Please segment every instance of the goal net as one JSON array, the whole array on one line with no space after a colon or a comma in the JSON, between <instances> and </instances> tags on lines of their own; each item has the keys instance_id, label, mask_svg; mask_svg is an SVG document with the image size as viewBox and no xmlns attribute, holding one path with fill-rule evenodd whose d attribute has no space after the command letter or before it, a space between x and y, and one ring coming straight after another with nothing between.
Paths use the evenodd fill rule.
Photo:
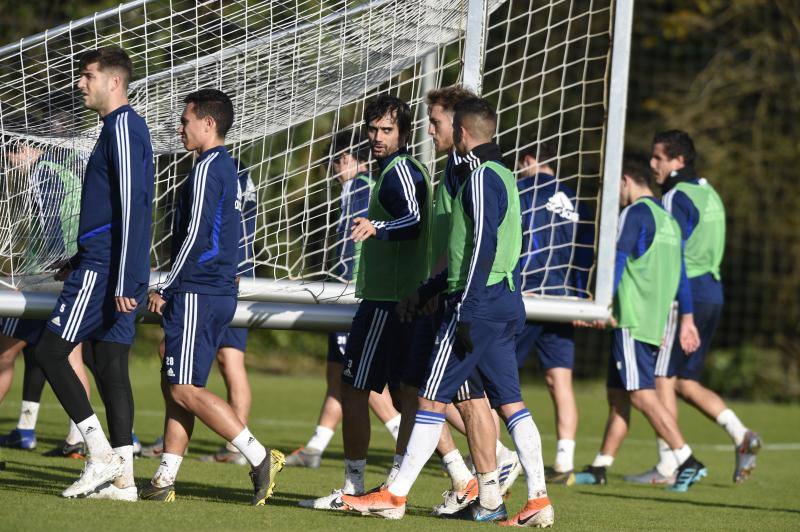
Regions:
<instances>
[{"instance_id":1,"label":"goal net","mask_svg":"<svg viewBox=\"0 0 800 532\"><path fill-rule=\"evenodd\" d=\"M78 60L85 50L111 44L124 47L134 62L134 80L130 86L130 103L149 125L156 159L156 186L151 253L154 271L168 271L173 204L194 159L182 149L176 131L185 95L201 87L215 87L231 95L237 116L227 139L232 153L254 183L248 193L256 202L252 257L256 267L241 284L241 298L268 301L353 303L354 284L338 276L341 244L348 236L339 226L342 189L329 168L331 137L345 130L357 136L365 103L379 93L390 92L407 100L416 114L411 150L438 178L446 155L434 153L427 131L425 95L429 89L462 82L474 86L497 107L500 119L497 140L512 167L520 150L548 140L556 148L551 165L559 182L573 191L568 207L583 214L578 222L557 214L566 205L547 203L552 225L569 224L572 242L537 241L539 261L525 274L542 282L528 287L526 305L545 316L548 303L570 300L607 307L604 294L611 279L602 248L614 230L617 214L614 176L606 177L609 134L609 118L616 3L610 0L370 0L289 0L211 1L154 0L132 2L0 48L0 283L11 289L30 289L73 252L83 169L100 130L97 115L83 108L74 88ZM556 272L566 295L548 296L548 276ZM570 251L568 261L556 260L566 246ZM603 202L605 188L615 197ZM478 78L464 79L476 67ZM536 184L524 192L537 194Z\"/></svg>"}]
</instances>

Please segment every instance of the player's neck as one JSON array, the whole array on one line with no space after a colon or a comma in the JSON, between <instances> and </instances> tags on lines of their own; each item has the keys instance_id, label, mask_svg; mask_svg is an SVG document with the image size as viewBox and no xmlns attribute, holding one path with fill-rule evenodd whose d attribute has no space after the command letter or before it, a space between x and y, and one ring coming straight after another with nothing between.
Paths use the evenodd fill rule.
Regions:
<instances>
[{"instance_id":1,"label":"player's neck","mask_svg":"<svg viewBox=\"0 0 800 532\"><path fill-rule=\"evenodd\" d=\"M631 190L630 199L630 204L634 203L640 199L646 197L653 197L653 192L649 188L645 187L637 187Z\"/></svg>"},{"instance_id":2,"label":"player's neck","mask_svg":"<svg viewBox=\"0 0 800 532\"><path fill-rule=\"evenodd\" d=\"M116 98L112 96L104 107L99 113L102 119L115 111L121 107L130 104L127 96L120 98Z\"/></svg>"},{"instance_id":3,"label":"player's neck","mask_svg":"<svg viewBox=\"0 0 800 532\"><path fill-rule=\"evenodd\" d=\"M203 156L206 152L224 145L224 140L217 137L212 138L202 144L195 150L198 157Z\"/></svg>"}]
</instances>

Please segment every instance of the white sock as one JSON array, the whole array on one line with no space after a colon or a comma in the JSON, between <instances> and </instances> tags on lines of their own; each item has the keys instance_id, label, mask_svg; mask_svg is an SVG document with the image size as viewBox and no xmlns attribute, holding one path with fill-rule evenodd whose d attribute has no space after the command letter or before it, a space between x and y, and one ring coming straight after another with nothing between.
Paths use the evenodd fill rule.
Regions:
<instances>
[{"instance_id":1,"label":"white sock","mask_svg":"<svg viewBox=\"0 0 800 532\"><path fill-rule=\"evenodd\" d=\"M343 494L354 495L359 495L365 492L364 484L364 480L366 463L366 459L353 460L345 459L345 479L343 489Z\"/></svg>"},{"instance_id":2,"label":"white sock","mask_svg":"<svg viewBox=\"0 0 800 532\"><path fill-rule=\"evenodd\" d=\"M592 463L592 467L604 467L608 468L612 466L614 461L614 457L610 455L606 455L602 453L598 453Z\"/></svg>"},{"instance_id":3,"label":"white sock","mask_svg":"<svg viewBox=\"0 0 800 532\"><path fill-rule=\"evenodd\" d=\"M404 457L403 455L395 454L393 459L393 463L386 481L386 487L390 486L394 481L398 474Z\"/></svg>"},{"instance_id":4,"label":"white sock","mask_svg":"<svg viewBox=\"0 0 800 532\"><path fill-rule=\"evenodd\" d=\"M512 451L504 446L504 445L499 438L496 442L496 458L498 462L498 465L504 455L506 455Z\"/></svg>"},{"instance_id":5,"label":"white sock","mask_svg":"<svg viewBox=\"0 0 800 532\"><path fill-rule=\"evenodd\" d=\"M153 477L152 484L157 487L165 487L174 484L179 469L182 461L183 457L179 455L165 453L162 454L159 467Z\"/></svg>"},{"instance_id":6,"label":"white sock","mask_svg":"<svg viewBox=\"0 0 800 532\"><path fill-rule=\"evenodd\" d=\"M445 414L428 411L418 410L416 414L415 421L404 458L399 473L388 490L394 495L405 497L425 465L437 447L445 418Z\"/></svg>"},{"instance_id":7,"label":"white sock","mask_svg":"<svg viewBox=\"0 0 800 532\"><path fill-rule=\"evenodd\" d=\"M122 457L124 461L123 467L123 473L113 483L119 488L125 488L135 486L133 466L134 459L133 456L133 445L125 445L127 446L115 447L114 451Z\"/></svg>"},{"instance_id":8,"label":"white sock","mask_svg":"<svg viewBox=\"0 0 800 532\"><path fill-rule=\"evenodd\" d=\"M522 466L525 472L528 490L528 500L535 499L548 496L545 485L544 470L540 434L528 409L524 408L509 417L506 421L507 428L512 437Z\"/></svg>"},{"instance_id":9,"label":"white sock","mask_svg":"<svg viewBox=\"0 0 800 532\"><path fill-rule=\"evenodd\" d=\"M83 441L83 438L80 431L74 421L70 420L69 427L69 431L65 439L66 443L72 445L76 444Z\"/></svg>"},{"instance_id":10,"label":"white sock","mask_svg":"<svg viewBox=\"0 0 800 532\"><path fill-rule=\"evenodd\" d=\"M684 444L681 448L673 450L676 460L679 465L683 464L692 454L692 450L688 444Z\"/></svg>"},{"instance_id":11,"label":"white sock","mask_svg":"<svg viewBox=\"0 0 800 532\"><path fill-rule=\"evenodd\" d=\"M235 437L231 442L248 461L252 467L257 466L263 462L267 455L266 449L252 434L246 426L240 434Z\"/></svg>"},{"instance_id":12,"label":"white sock","mask_svg":"<svg viewBox=\"0 0 800 532\"><path fill-rule=\"evenodd\" d=\"M105 435L102 427L95 413L77 424L77 425L87 446L89 455L91 459L107 460L113 451Z\"/></svg>"},{"instance_id":13,"label":"white sock","mask_svg":"<svg viewBox=\"0 0 800 532\"><path fill-rule=\"evenodd\" d=\"M557 442L557 450L554 465L555 471L563 473L574 469L574 452L576 444L575 440L567 439L559 439Z\"/></svg>"},{"instance_id":14,"label":"white sock","mask_svg":"<svg viewBox=\"0 0 800 532\"><path fill-rule=\"evenodd\" d=\"M498 470L487 473L477 473L479 489L479 503L485 508L490 509L494 509L502 504L502 498L500 494L500 488Z\"/></svg>"},{"instance_id":15,"label":"white sock","mask_svg":"<svg viewBox=\"0 0 800 532\"><path fill-rule=\"evenodd\" d=\"M726 409L715 418L717 423L724 428L733 440L738 447L743 442L747 429L742 423L733 411L729 409Z\"/></svg>"},{"instance_id":16,"label":"white sock","mask_svg":"<svg viewBox=\"0 0 800 532\"><path fill-rule=\"evenodd\" d=\"M334 434L335 431L323 426L319 425L316 428L314 433L306 445L306 449L317 451L320 453L324 452Z\"/></svg>"},{"instance_id":17,"label":"white sock","mask_svg":"<svg viewBox=\"0 0 800 532\"><path fill-rule=\"evenodd\" d=\"M656 468L659 473L665 477L669 477L674 474L677 469L678 465L676 461L675 454L666 442L666 441L661 438L657 438L659 461Z\"/></svg>"},{"instance_id":18,"label":"white sock","mask_svg":"<svg viewBox=\"0 0 800 532\"><path fill-rule=\"evenodd\" d=\"M473 477L471 471L467 468L462 456L458 449L454 449L442 457L442 462L451 478L452 484L452 488L457 491L463 490Z\"/></svg>"},{"instance_id":19,"label":"white sock","mask_svg":"<svg viewBox=\"0 0 800 532\"><path fill-rule=\"evenodd\" d=\"M396 442L397 440L401 422L401 415L399 414L389 420L384 424L386 428L390 433L395 441Z\"/></svg>"},{"instance_id":20,"label":"white sock","mask_svg":"<svg viewBox=\"0 0 800 532\"><path fill-rule=\"evenodd\" d=\"M40 404L38 402L22 401L17 429L26 430L33 430L36 426Z\"/></svg>"}]
</instances>

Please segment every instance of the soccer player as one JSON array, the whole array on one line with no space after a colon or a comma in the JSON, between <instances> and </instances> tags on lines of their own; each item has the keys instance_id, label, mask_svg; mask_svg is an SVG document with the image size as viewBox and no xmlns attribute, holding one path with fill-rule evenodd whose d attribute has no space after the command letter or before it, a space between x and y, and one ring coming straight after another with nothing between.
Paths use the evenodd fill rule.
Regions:
<instances>
[{"instance_id":1,"label":"soccer player","mask_svg":"<svg viewBox=\"0 0 800 532\"><path fill-rule=\"evenodd\" d=\"M446 407L469 376L477 369L493 407L498 408L516 445L528 482L528 503L518 515L506 521L506 525L549 526L553 524L553 513L546 491L539 433L521 397L514 345L524 312L519 286L519 254L521 246L521 222L518 193L513 173L500 163L500 148L491 142L497 126L497 115L487 101L476 97L456 104L453 124L455 145L460 155L480 162L462 187L453 206L448 244L448 268L418 290L423 304L434 294L447 290L445 311L424 389L420 390L419 407L408 448L397 477L389 487L361 496L344 495L342 500L350 509L398 520L404 516L408 492L437 445L444 421ZM472 520L494 521L508 518L500 495L495 454L496 430L473 431L468 423L467 434L478 474L479 498L469 507ZM489 420L481 426L492 425L489 409L484 400L474 400L472 414Z\"/></svg>"},{"instance_id":2,"label":"soccer player","mask_svg":"<svg viewBox=\"0 0 800 532\"><path fill-rule=\"evenodd\" d=\"M699 178L694 167L695 147L691 137L683 131L671 130L654 135L650 165L664 194L663 205L678 222L685 248L685 259L694 308L694 319L701 338L700 348L689 356L675 339L681 334L683 324L671 316L666 344L660 351L656 368L656 388L662 402L674 416L678 416L676 391L684 400L721 426L733 440L735 453L734 482L739 483L747 479L756 465L756 455L763 444L758 434L747 428L719 396L701 383L705 360L721 315L724 299L720 271L725 245L725 208L719 196L707 179ZM665 441L658 439L659 463L645 474L626 477L628 481L639 483L667 483L673 476L677 466L671 453L666 452Z\"/></svg>"},{"instance_id":3,"label":"soccer player","mask_svg":"<svg viewBox=\"0 0 800 532\"><path fill-rule=\"evenodd\" d=\"M416 289L428 276L430 247L429 236L433 210L431 185L425 168L408 154L406 147L411 130L412 114L407 103L392 95L380 95L367 105L364 114L372 154L378 161L380 172L371 193L367 217L355 217L351 237L362 244L357 281L357 294L362 300L355 315L347 345L342 380L343 433L345 461L345 481L341 490L334 490L330 495L311 501L307 505L315 508L342 509L342 494L360 494L364 492L364 477L370 434L368 400L371 391L381 393L385 386L398 382L401 368L407 357L412 330L406 323L401 322L395 308L398 302Z\"/></svg>"},{"instance_id":4,"label":"soccer player","mask_svg":"<svg viewBox=\"0 0 800 532\"><path fill-rule=\"evenodd\" d=\"M448 154L446 166L435 193L434 218L432 237L432 277L441 272L447 266L447 249L452 207L462 183L468 179L470 172L479 166L478 158L461 158L455 149L453 138L453 113L456 105L475 96L472 92L456 85L430 91L426 96L429 121L428 134L432 137L436 152ZM420 388L424 386L437 332L441 324L442 310L436 297L429 303L437 308L422 313L413 311L416 301L416 292L397 306L399 315L417 314L410 355L402 376L404 405L403 420L392 469L385 485L390 486L399 471L414 424ZM433 514L439 516L455 515L473 502L478 496L477 481L457 448L447 425L443 425L437 452L451 480L451 488L443 493L443 501L433 509ZM447 417L459 431L466 432L459 410L465 411L464 419L486 422L487 418L471 416L472 400L486 399L480 375L474 375L460 388L453 401L458 407L448 406ZM498 436L496 451L501 495L505 494L521 472L518 456L502 444ZM496 424L472 428L472 430L497 430Z\"/></svg>"},{"instance_id":5,"label":"soccer player","mask_svg":"<svg viewBox=\"0 0 800 532\"><path fill-rule=\"evenodd\" d=\"M245 365L245 354L249 328L228 327L224 333L216 355L216 359L226 387L228 404L232 407L243 424L247 426L252 400L252 396ZM255 232L255 220L257 205L256 188L247 170L243 168L238 172L237 189L237 200L241 208L241 235L238 247L239 256L238 269L238 278L254 276L255 270L253 262L254 257L253 240ZM248 465L247 459L230 442L226 442L217 452L199 457L200 461ZM152 444L143 448L141 454L145 457L160 457L164 448L163 434ZM163 360L165 346L162 341L159 353ZM234 159L238 169L242 165Z\"/></svg>"},{"instance_id":6,"label":"soccer player","mask_svg":"<svg viewBox=\"0 0 800 532\"><path fill-rule=\"evenodd\" d=\"M585 208L579 208L575 192L557 180L555 175L557 148L553 141L541 141L519 151L517 156L518 180L522 216L523 242L520 268L523 292L532 292L543 295L585 297L588 272L592 264L593 227ZM517 339L517 362L521 370L530 353L535 347L555 410L557 439L554 467L545 469L547 482L571 485L574 481L574 455L578 416L577 407L572 386L572 375L575 357L574 330L572 324L549 322L527 323Z\"/></svg>"},{"instance_id":7,"label":"soccer player","mask_svg":"<svg viewBox=\"0 0 800 532\"><path fill-rule=\"evenodd\" d=\"M79 79L77 84L87 108L96 111L102 119L102 130L88 162L82 189L77 254L59 273L66 277L63 290L35 351L35 357L68 415L77 425L87 446L89 459L81 477L63 492L64 497L91 496L136 501L132 456L133 399L128 372L128 353L135 334L134 319L137 306L143 301L149 279L149 250L154 178L153 156L148 128L128 103L127 88L132 76L132 64L126 53L118 47L106 47L84 53L79 63ZM110 436L109 442L89 402L84 389L67 359L74 346L90 339L95 359L95 372L98 388L105 405Z\"/></svg>"},{"instance_id":8,"label":"soccer player","mask_svg":"<svg viewBox=\"0 0 800 532\"><path fill-rule=\"evenodd\" d=\"M165 350L162 368L162 389L166 405L164 447L160 465L150 483L139 492L142 499L171 501L175 499L175 479L193 431L195 417L237 448L250 464L253 489L252 505L263 505L272 494L275 484L275 475L283 468L284 456L278 451L265 448L242 422L230 405L205 388L208 376L223 336L236 311L238 247L242 217L237 196L237 167L224 145L225 137L234 120L233 104L227 95L215 89L204 89L188 94L178 130L185 148L197 155L194 167L180 190L174 218L171 269L164 283L149 295L149 309L163 316L162 324L165 335Z\"/></svg>"},{"instance_id":9,"label":"soccer player","mask_svg":"<svg viewBox=\"0 0 800 532\"><path fill-rule=\"evenodd\" d=\"M652 195L652 170L643 162L628 158L624 163L620 192L621 211L618 234L614 286L612 355L609 359L607 390L609 413L601 449L592 464L576 475L576 484L606 484L606 468L611 466L628 430L631 404L643 413L659 436L668 444L679 466L675 481L668 487L672 491L683 492L707 474L705 466L694 457L679 428L676 419L660 401L655 391L655 369L658 347L663 340L670 309L677 291L685 326L680 340L689 354L698 348L699 338L692 319L691 297L682 258L680 233L676 222Z\"/></svg>"},{"instance_id":10,"label":"soccer player","mask_svg":"<svg viewBox=\"0 0 800 532\"><path fill-rule=\"evenodd\" d=\"M340 215L336 233L340 240L336 252L336 261L332 272L335 277L348 282L356 279L361 243L348 238L354 218L367 216L372 182L368 172L369 146L367 142L362 142L360 132L342 131L335 136L329 148L331 170L341 186ZM334 332L329 334L326 370L327 391L321 409L316 429L306 445L295 450L286 459L286 466L318 468L320 464L322 455L342 418L341 395L341 378L349 332ZM400 425L400 413L394 408L388 388L381 393L370 391L369 406L396 441Z\"/></svg>"}]
</instances>

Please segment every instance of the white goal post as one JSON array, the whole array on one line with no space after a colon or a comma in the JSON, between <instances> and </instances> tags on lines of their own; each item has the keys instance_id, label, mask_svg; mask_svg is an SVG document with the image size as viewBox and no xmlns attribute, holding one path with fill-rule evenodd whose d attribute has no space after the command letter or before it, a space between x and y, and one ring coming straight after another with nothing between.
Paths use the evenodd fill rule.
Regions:
<instances>
[{"instance_id":1,"label":"white goal post","mask_svg":"<svg viewBox=\"0 0 800 532\"><path fill-rule=\"evenodd\" d=\"M330 140L337 132L358 130L365 103L381 92L392 92L408 101L416 115L411 151L438 177L446 156L434 153L426 131L425 93L432 88L461 82L496 104L499 116L498 143L512 166L518 151L546 140L557 145L556 178L575 190L575 202L593 214L583 221L595 234L589 248L593 257L591 266L572 262L564 267L589 279L585 286L568 286L577 296L549 296L534 289L524 295L528 319L556 321L606 319L611 305L633 7L633 0L138 0L69 23L0 48L0 316L46 318L54 306L60 285L51 281L53 267L72 253L67 238L78 222L76 202L85 161L99 131L97 117L81 107L72 90L78 58L85 50L109 44L123 45L133 60L135 79L130 88L131 104L149 123L156 157L156 193L151 251L154 284L169 267L171 206L193 160L180 146L175 130L184 96L199 87L216 87L232 95L237 117L228 139L231 151L254 181L255 213L254 276L242 278L235 326L337 330L348 328L355 308L354 283L343 282L336 274L337 249L346 236L337 232L339 193L327 167ZM52 207L53 188L41 183L59 178L58 206Z\"/></svg>"}]
</instances>

